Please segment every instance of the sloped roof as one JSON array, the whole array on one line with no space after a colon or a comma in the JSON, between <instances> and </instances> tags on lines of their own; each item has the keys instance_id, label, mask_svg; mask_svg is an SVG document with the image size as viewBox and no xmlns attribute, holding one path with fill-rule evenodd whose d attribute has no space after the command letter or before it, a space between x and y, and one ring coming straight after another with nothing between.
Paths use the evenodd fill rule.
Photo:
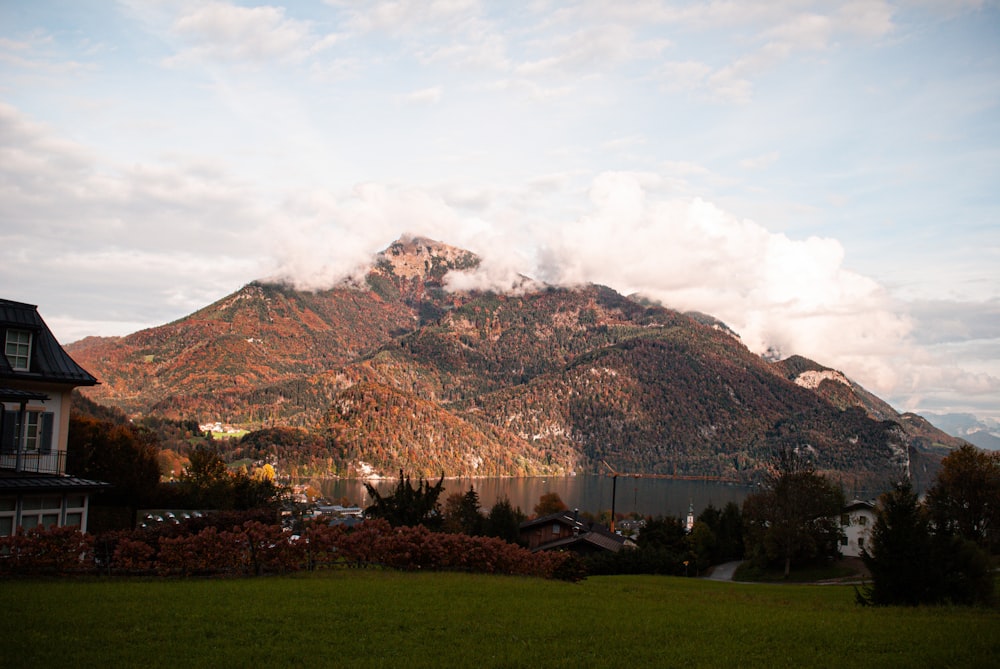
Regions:
<instances>
[{"instance_id":1,"label":"sloped roof","mask_svg":"<svg viewBox=\"0 0 1000 669\"><path fill-rule=\"evenodd\" d=\"M13 379L61 383L67 383L77 386L94 385L98 383L96 378L77 364L61 347L39 314L36 306L0 298L0 331L11 329L27 330L33 334L30 371L14 371L5 355L0 355L0 379Z\"/></svg>"},{"instance_id":2,"label":"sloped roof","mask_svg":"<svg viewBox=\"0 0 1000 669\"><path fill-rule=\"evenodd\" d=\"M16 475L14 476L0 476L0 494L7 493L50 493L94 491L111 487L108 483L70 476Z\"/></svg>"},{"instance_id":3,"label":"sloped roof","mask_svg":"<svg viewBox=\"0 0 1000 669\"><path fill-rule=\"evenodd\" d=\"M868 501L856 499L844 507L843 512L849 512L859 510L866 510L873 511L875 507L874 503Z\"/></svg>"},{"instance_id":4,"label":"sloped roof","mask_svg":"<svg viewBox=\"0 0 1000 669\"><path fill-rule=\"evenodd\" d=\"M0 385L0 401L11 402L17 402L35 400L48 400L49 396L44 393L4 387Z\"/></svg>"},{"instance_id":5,"label":"sloped roof","mask_svg":"<svg viewBox=\"0 0 1000 669\"><path fill-rule=\"evenodd\" d=\"M572 511L562 511L543 516L530 520L522 522L519 526L522 530L541 525L557 522L568 527L583 530L587 529L584 523L577 518Z\"/></svg>"}]
</instances>

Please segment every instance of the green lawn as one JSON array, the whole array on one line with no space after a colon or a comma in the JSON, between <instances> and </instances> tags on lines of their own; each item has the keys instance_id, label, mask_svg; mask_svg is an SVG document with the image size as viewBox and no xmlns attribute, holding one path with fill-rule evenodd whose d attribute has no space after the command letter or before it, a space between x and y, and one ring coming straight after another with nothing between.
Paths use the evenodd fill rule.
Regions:
<instances>
[{"instance_id":1,"label":"green lawn","mask_svg":"<svg viewBox=\"0 0 1000 669\"><path fill-rule=\"evenodd\" d=\"M1000 611L954 608L857 608L851 587L829 586L737 584L652 576L592 577L578 584L522 578L450 574L414 574L373 571L347 571L242 580L28 580L0 582L0 608L5 618L5 647L0 653L0 667L476 667L838 667L1000 667Z\"/></svg>"}]
</instances>

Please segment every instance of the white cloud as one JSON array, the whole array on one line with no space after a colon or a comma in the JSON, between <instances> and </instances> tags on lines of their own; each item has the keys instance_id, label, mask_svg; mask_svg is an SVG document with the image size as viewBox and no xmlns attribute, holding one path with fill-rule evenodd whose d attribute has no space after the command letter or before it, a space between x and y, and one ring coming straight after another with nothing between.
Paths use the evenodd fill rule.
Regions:
<instances>
[{"instance_id":1,"label":"white cloud","mask_svg":"<svg viewBox=\"0 0 1000 669\"><path fill-rule=\"evenodd\" d=\"M761 155L744 159L740 163L741 167L748 170L760 170L768 168L775 163L779 159L780 155L777 151L772 151Z\"/></svg>"},{"instance_id":2,"label":"white cloud","mask_svg":"<svg viewBox=\"0 0 1000 669\"><path fill-rule=\"evenodd\" d=\"M461 218L440 198L418 189L392 187L381 184L365 183L356 186L348 192L337 194L327 191L314 191L298 194L284 205L282 213L271 224L273 236L267 250L274 258L273 278L287 281L300 288L314 290L328 287L354 274L369 262L373 253L385 247L404 233L410 232L448 241L452 232L461 228Z\"/></svg>"},{"instance_id":3,"label":"white cloud","mask_svg":"<svg viewBox=\"0 0 1000 669\"><path fill-rule=\"evenodd\" d=\"M187 44L186 48L166 62L170 64L192 60L208 59L229 62L251 62L260 63L275 60L300 60L335 43L337 39L336 35L316 36L310 22L286 18L285 8L269 6L243 7L218 1L202 5L195 5L193 10L179 17L174 24L174 33Z\"/></svg>"},{"instance_id":4,"label":"white cloud","mask_svg":"<svg viewBox=\"0 0 1000 669\"><path fill-rule=\"evenodd\" d=\"M834 239L812 238L796 240L769 231L752 221L742 220L701 199L658 199L649 195L658 185L654 174L606 173L595 179L591 189L593 208L587 216L538 240L543 249L538 270L546 281L573 284L590 281L606 284L626 293L639 292L680 310L698 310L716 315L740 333L745 343L757 353L776 346L786 354L804 354L862 379L877 391L891 391L901 380L898 356L911 347L911 322L878 283L844 268L844 248Z\"/></svg>"},{"instance_id":5,"label":"white cloud","mask_svg":"<svg viewBox=\"0 0 1000 669\"><path fill-rule=\"evenodd\" d=\"M332 6L346 8L350 23L354 29L360 32L379 31L391 33L411 33L423 30L454 30L456 24L481 12L481 4L475 0L396 0L369 2L363 0L353 1L328 0Z\"/></svg>"},{"instance_id":6,"label":"white cloud","mask_svg":"<svg viewBox=\"0 0 1000 669\"><path fill-rule=\"evenodd\" d=\"M523 76L596 72L613 67L620 63L633 60L654 58L670 44L665 40L638 40L632 30L620 25L601 25L586 28L573 33L552 38L533 46L550 54L541 58L521 63L515 69L516 73Z\"/></svg>"},{"instance_id":7,"label":"white cloud","mask_svg":"<svg viewBox=\"0 0 1000 669\"><path fill-rule=\"evenodd\" d=\"M413 91L403 96L403 100L408 103L417 104L435 104L440 102L443 93L441 86L435 86Z\"/></svg>"},{"instance_id":8,"label":"white cloud","mask_svg":"<svg viewBox=\"0 0 1000 669\"><path fill-rule=\"evenodd\" d=\"M793 239L731 214L702 199L659 197L663 177L650 173L605 173L594 179L590 189L591 207L585 216L556 226L525 228L516 233L487 219L463 217L443 200L426 191L366 184L340 195L314 192L284 208L286 218L274 224L282 233L276 245L278 275L303 288L326 288L364 265L373 253L406 231L424 235L479 252L484 260L481 270L448 276L450 289L520 290L522 274L565 286L597 281L625 293L638 292L679 310L697 310L717 316L739 332L744 342L756 353L775 347L785 354L800 353L843 371L879 394L912 388L923 373L921 363L911 367L906 361L928 355L913 341L913 321L878 282L844 268L844 248L834 238ZM989 386L992 376L979 381Z\"/></svg>"}]
</instances>

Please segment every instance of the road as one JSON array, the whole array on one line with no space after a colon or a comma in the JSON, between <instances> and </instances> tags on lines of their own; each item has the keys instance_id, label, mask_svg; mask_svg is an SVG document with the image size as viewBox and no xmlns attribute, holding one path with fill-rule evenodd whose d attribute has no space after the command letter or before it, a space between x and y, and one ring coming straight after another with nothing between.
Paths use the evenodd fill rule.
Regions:
<instances>
[{"instance_id":1,"label":"road","mask_svg":"<svg viewBox=\"0 0 1000 669\"><path fill-rule=\"evenodd\" d=\"M732 581L735 570L743 561L734 561L717 565L711 569L711 571L705 578L712 580L727 581Z\"/></svg>"}]
</instances>

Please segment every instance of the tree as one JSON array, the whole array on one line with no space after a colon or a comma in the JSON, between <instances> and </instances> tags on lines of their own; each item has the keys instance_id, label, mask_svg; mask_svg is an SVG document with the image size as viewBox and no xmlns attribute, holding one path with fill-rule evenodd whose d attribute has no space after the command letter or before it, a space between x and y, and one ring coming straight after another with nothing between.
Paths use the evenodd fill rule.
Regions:
<instances>
[{"instance_id":1,"label":"tree","mask_svg":"<svg viewBox=\"0 0 1000 669\"><path fill-rule=\"evenodd\" d=\"M518 543L520 536L520 525L526 518L519 508L514 508L506 497L497 501L491 508L484 521L483 532L485 536L497 537L511 543Z\"/></svg>"},{"instance_id":2,"label":"tree","mask_svg":"<svg viewBox=\"0 0 1000 669\"><path fill-rule=\"evenodd\" d=\"M110 505L127 507L130 511L130 517L134 519L136 510L143 507L155 496L160 477L155 437L150 433L126 424L120 424L74 414L70 419L68 438L67 470L76 476L111 483L113 488L99 496L98 501Z\"/></svg>"},{"instance_id":3,"label":"tree","mask_svg":"<svg viewBox=\"0 0 1000 669\"><path fill-rule=\"evenodd\" d=\"M181 489L186 496L188 505L195 507L218 509L231 508L232 478L224 461L215 450L205 446L200 445L193 448L189 454L189 465L183 471L180 477Z\"/></svg>"},{"instance_id":4,"label":"tree","mask_svg":"<svg viewBox=\"0 0 1000 669\"><path fill-rule=\"evenodd\" d=\"M944 458L934 485L927 491L927 504L935 527L940 531L945 531L975 542L987 550L996 549L1000 543L1000 452L986 452L969 445L963 445Z\"/></svg>"},{"instance_id":5,"label":"tree","mask_svg":"<svg viewBox=\"0 0 1000 669\"><path fill-rule=\"evenodd\" d=\"M900 603L914 605L928 600L931 588L931 540L929 520L909 482L905 481L896 484L892 490L882 495L876 508L876 519L871 531L869 546L862 550L862 557L872 576L873 584L858 595L859 601L879 605Z\"/></svg>"},{"instance_id":6,"label":"tree","mask_svg":"<svg viewBox=\"0 0 1000 669\"><path fill-rule=\"evenodd\" d=\"M541 494L538 504L534 508L535 517L539 517L568 510L568 506L562 500L558 493L554 492Z\"/></svg>"},{"instance_id":7,"label":"tree","mask_svg":"<svg viewBox=\"0 0 1000 669\"><path fill-rule=\"evenodd\" d=\"M742 530L742 515L738 504L731 501L724 506L721 514L718 527L714 528L718 541L719 561L743 559L744 554L744 544Z\"/></svg>"},{"instance_id":8,"label":"tree","mask_svg":"<svg viewBox=\"0 0 1000 669\"><path fill-rule=\"evenodd\" d=\"M742 532L742 515L738 504L729 501L721 511L711 504L703 510L696 520L708 526L715 538L714 548L709 558L712 565L728 560L735 560L742 559L744 555Z\"/></svg>"},{"instance_id":9,"label":"tree","mask_svg":"<svg viewBox=\"0 0 1000 669\"><path fill-rule=\"evenodd\" d=\"M680 518L673 516L660 516L653 518L648 518L637 539L639 564L637 573L651 573L680 575L687 573L684 562L690 558L690 548L684 521Z\"/></svg>"},{"instance_id":10,"label":"tree","mask_svg":"<svg viewBox=\"0 0 1000 669\"><path fill-rule=\"evenodd\" d=\"M466 494L454 493L446 499L444 507L444 528L450 532L464 534L470 536L476 536L482 534L484 518L479 509L479 495L471 486Z\"/></svg>"},{"instance_id":11,"label":"tree","mask_svg":"<svg viewBox=\"0 0 1000 669\"><path fill-rule=\"evenodd\" d=\"M394 526L410 526L423 525L429 529L438 529L442 522L442 514L438 499L443 489L444 474L442 474L438 482L433 486L422 477L414 489L409 476L401 470L396 487L391 495L383 496L369 482L364 485L374 501L366 510L366 514L372 517L384 519Z\"/></svg>"},{"instance_id":12,"label":"tree","mask_svg":"<svg viewBox=\"0 0 1000 669\"><path fill-rule=\"evenodd\" d=\"M199 445L192 449L189 455L189 466L181 473L180 484L183 497L181 503L191 507L232 510L275 508L279 502L280 489L273 476L269 476L266 467L249 473L244 470L236 473L231 473L221 456L212 448Z\"/></svg>"},{"instance_id":13,"label":"tree","mask_svg":"<svg viewBox=\"0 0 1000 669\"><path fill-rule=\"evenodd\" d=\"M700 521L696 521L687 537L690 555L693 561L696 573L698 573L712 565L716 558L718 547L718 540L715 533L707 523Z\"/></svg>"},{"instance_id":14,"label":"tree","mask_svg":"<svg viewBox=\"0 0 1000 669\"><path fill-rule=\"evenodd\" d=\"M993 580L988 555L973 542L932 523L928 509L920 504L910 482L896 483L893 489L880 497L871 534L870 548L863 550L862 557L872 576L872 584L856 592L858 603L876 605L913 605L943 602L970 604L990 601L993 590Z\"/></svg>"},{"instance_id":15,"label":"tree","mask_svg":"<svg viewBox=\"0 0 1000 669\"><path fill-rule=\"evenodd\" d=\"M793 562L836 556L839 552L839 540L842 534L839 524L840 513L844 506L844 496L842 490L830 482L797 456L793 450L781 451L777 471L763 491L749 495L743 505L744 539L752 558L759 563L782 561L785 579L789 576Z\"/></svg>"}]
</instances>

